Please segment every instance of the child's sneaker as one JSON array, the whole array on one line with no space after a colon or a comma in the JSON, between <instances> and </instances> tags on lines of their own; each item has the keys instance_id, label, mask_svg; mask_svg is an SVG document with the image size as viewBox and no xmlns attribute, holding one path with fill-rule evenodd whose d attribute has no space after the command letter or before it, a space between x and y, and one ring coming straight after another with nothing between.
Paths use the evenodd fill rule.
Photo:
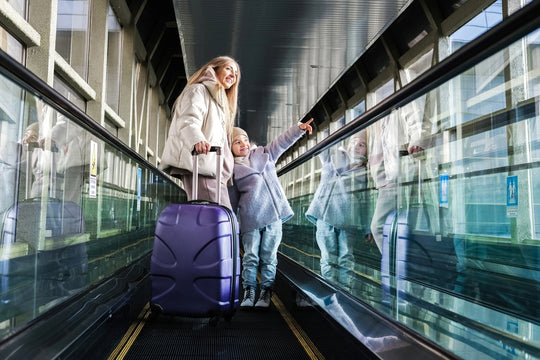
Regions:
<instances>
[{"instance_id":1,"label":"child's sneaker","mask_svg":"<svg viewBox=\"0 0 540 360\"><path fill-rule=\"evenodd\" d=\"M270 305L271 298L272 294L272 290L268 288L263 288L260 293L258 301L255 303L255 307L258 308L268 308Z\"/></svg>"},{"instance_id":2,"label":"child's sneaker","mask_svg":"<svg viewBox=\"0 0 540 360\"><path fill-rule=\"evenodd\" d=\"M250 287L248 287L244 289L244 296L242 301L240 305L240 307L253 307L255 300L255 289Z\"/></svg>"}]
</instances>

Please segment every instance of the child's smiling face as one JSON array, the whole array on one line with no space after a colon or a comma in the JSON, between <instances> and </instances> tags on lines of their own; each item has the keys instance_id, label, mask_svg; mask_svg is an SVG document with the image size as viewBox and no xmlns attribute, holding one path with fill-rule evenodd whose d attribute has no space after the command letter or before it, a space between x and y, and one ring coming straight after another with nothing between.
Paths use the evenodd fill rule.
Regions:
<instances>
[{"instance_id":1,"label":"child's smiling face","mask_svg":"<svg viewBox=\"0 0 540 360\"><path fill-rule=\"evenodd\" d=\"M249 139L247 136L243 135L238 135L233 139L231 149L235 157L243 157L248 155L250 150L250 144Z\"/></svg>"}]
</instances>

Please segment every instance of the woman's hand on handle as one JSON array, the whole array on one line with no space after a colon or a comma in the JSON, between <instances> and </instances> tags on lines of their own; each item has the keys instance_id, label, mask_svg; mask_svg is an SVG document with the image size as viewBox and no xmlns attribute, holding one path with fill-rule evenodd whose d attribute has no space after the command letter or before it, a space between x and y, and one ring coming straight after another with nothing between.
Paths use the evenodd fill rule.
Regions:
<instances>
[{"instance_id":1,"label":"woman's hand on handle","mask_svg":"<svg viewBox=\"0 0 540 360\"><path fill-rule=\"evenodd\" d=\"M313 120L313 118L311 118L311 119L304 123L301 123L299 126L300 129L303 130L307 131L311 136L312 132L312 126L311 128L310 124Z\"/></svg>"},{"instance_id":2,"label":"woman's hand on handle","mask_svg":"<svg viewBox=\"0 0 540 360\"><path fill-rule=\"evenodd\" d=\"M205 141L201 141L197 143L196 143L194 147L197 154L208 154L210 150L211 146L210 143L209 143Z\"/></svg>"}]
</instances>

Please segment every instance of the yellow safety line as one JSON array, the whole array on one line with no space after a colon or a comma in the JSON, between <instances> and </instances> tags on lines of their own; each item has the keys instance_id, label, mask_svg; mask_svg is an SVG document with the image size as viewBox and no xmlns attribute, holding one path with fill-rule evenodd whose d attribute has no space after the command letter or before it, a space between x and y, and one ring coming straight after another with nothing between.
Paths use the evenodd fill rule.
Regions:
<instances>
[{"instance_id":1,"label":"yellow safety line","mask_svg":"<svg viewBox=\"0 0 540 360\"><path fill-rule=\"evenodd\" d=\"M112 252L106 254L100 257L89 260L88 263L92 263L96 261L101 260L112 257L112 256L125 250L131 247L137 246L138 245L143 242L147 241L154 238L153 236L149 236L149 237L144 238L137 241L133 243L131 243L123 247Z\"/></svg>"},{"instance_id":2,"label":"yellow safety line","mask_svg":"<svg viewBox=\"0 0 540 360\"><path fill-rule=\"evenodd\" d=\"M273 293L272 301L279 312L297 339L304 349L307 354L310 358L316 360L324 360L325 358L323 355L313 343L304 331L299 325L290 313L285 307L281 300Z\"/></svg>"},{"instance_id":3,"label":"yellow safety line","mask_svg":"<svg viewBox=\"0 0 540 360\"><path fill-rule=\"evenodd\" d=\"M309 257L316 258L320 259L320 255L314 254L309 253L296 247L285 243L281 243L280 245L296 251L300 253Z\"/></svg>"},{"instance_id":4,"label":"yellow safety line","mask_svg":"<svg viewBox=\"0 0 540 360\"><path fill-rule=\"evenodd\" d=\"M271 299L274 305L282 317L301 345L304 349L307 355L313 360L324 360L325 358L301 327L290 313L286 308L283 303L276 294L273 294ZM260 281L261 280L260 273L258 273L256 278Z\"/></svg>"},{"instance_id":5,"label":"yellow safety line","mask_svg":"<svg viewBox=\"0 0 540 360\"><path fill-rule=\"evenodd\" d=\"M151 313L149 303L147 303L138 316L136 321L132 323L132 324L124 336L115 349L108 358L108 360L122 360L125 356L131 347L141 331Z\"/></svg>"},{"instance_id":6,"label":"yellow safety line","mask_svg":"<svg viewBox=\"0 0 540 360\"><path fill-rule=\"evenodd\" d=\"M313 360L324 360L325 358L308 336L303 330L290 313L276 294L273 294L272 298L272 302L291 330L301 345L308 356ZM151 313L150 306L148 302L138 316L136 321L132 323L128 330L115 349L108 358L108 360L123 360L125 356L131 347L141 331Z\"/></svg>"},{"instance_id":7,"label":"yellow safety line","mask_svg":"<svg viewBox=\"0 0 540 360\"><path fill-rule=\"evenodd\" d=\"M309 357L314 360L324 360L325 358L302 329L275 293L272 297L272 302L291 330ZM144 326L151 313L148 302L138 316L136 321L133 322L115 349L108 358L108 360L121 360L125 357Z\"/></svg>"}]
</instances>

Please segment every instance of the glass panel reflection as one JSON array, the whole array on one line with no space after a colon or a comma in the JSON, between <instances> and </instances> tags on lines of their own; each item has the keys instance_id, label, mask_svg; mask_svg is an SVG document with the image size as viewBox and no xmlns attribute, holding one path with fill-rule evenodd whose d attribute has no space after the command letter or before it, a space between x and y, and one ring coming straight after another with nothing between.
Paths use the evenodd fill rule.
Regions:
<instances>
[{"instance_id":1,"label":"glass panel reflection","mask_svg":"<svg viewBox=\"0 0 540 360\"><path fill-rule=\"evenodd\" d=\"M108 143L80 126L74 121L0 75L1 88L0 106L6 116L0 118L0 207L1 230L0 245L0 338L24 325L53 307L88 288L151 251L156 221L160 211L172 202L185 202L185 193L156 172L132 158L114 144Z\"/></svg>"},{"instance_id":2,"label":"glass panel reflection","mask_svg":"<svg viewBox=\"0 0 540 360\"><path fill-rule=\"evenodd\" d=\"M280 251L379 311L464 358L473 358L489 351L495 359L509 353L521 358L531 358L540 345L540 317L539 184L538 153L540 100L538 62L539 30L529 35L433 90L394 110L378 121L325 150L303 166L310 171L302 187L294 181L301 178L285 174L282 181L295 211L295 217L284 224L284 236ZM364 139L367 151L364 156L367 162L359 162L347 149L359 138Z\"/></svg>"}]
</instances>

